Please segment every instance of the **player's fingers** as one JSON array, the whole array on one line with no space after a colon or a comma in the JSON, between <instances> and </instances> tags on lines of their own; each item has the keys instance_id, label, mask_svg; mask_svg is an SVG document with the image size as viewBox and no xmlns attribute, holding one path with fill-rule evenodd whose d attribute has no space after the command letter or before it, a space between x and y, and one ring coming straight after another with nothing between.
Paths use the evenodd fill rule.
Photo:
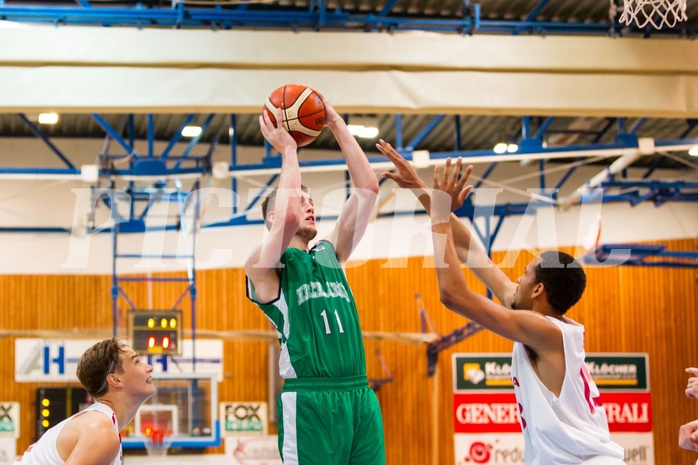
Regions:
<instances>
[{"instance_id":1,"label":"player's fingers","mask_svg":"<svg viewBox=\"0 0 698 465\"><path fill-rule=\"evenodd\" d=\"M434 185L435 186L439 185L440 181L439 182L440 176L440 168L437 164L434 169L433 181Z\"/></svg>"},{"instance_id":2,"label":"player's fingers","mask_svg":"<svg viewBox=\"0 0 698 465\"><path fill-rule=\"evenodd\" d=\"M263 111L261 115L260 116L260 126L264 126L266 124L271 124L271 121L269 115L267 111Z\"/></svg>"},{"instance_id":3,"label":"player's fingers","mask_svg":"<svg viewBox=\"0 0 698 465\"><path fill-rule=\"evenodd\" d=\"M458 179L457 187L461 190L464 188L465 184L468 180L469 175L472 170L472 165L471 165L466 168L466 169L465 173L461 176L459 180Z\"/></svg>"},{"instance_id":4,"label":"player's fingers","mask_svg":"<svg viewBox=\"0 0 698 465\"><path fill-rule=\"evenodd\" d=\"M260 128L262 133L265 138L268 138L268 124L271 124L265 114L259 116L259 122Z\"/></svg>"},{"instance_id":5,"label":"player's fingers","mask_svg":"<svg viewBox=\"0 0 698 465\"><path fill-rule=\"evenodd\" d=\"M462 204L465 200L468 195L471 191L473 187L474 186L470 185L468 186L460 192L458 199L460 204Z\"/></svg>"},{"instance_id":6,"label":"player's fingers","mask_svg":"<svg viewBox=\"0 0 698 465\"><path fill-rule=\"evenodd\" d=\"M685 369L686 372L698 377L698 368L694 367L690 367Z\"/></svg>"}]
</instances>

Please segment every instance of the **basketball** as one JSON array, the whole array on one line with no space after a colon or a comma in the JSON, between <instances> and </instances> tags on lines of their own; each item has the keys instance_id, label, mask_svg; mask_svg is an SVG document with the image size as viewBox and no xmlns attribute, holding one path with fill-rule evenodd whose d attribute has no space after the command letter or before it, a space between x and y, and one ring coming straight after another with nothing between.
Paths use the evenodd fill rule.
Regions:
<instances>
[{"instance_id":1,"label":"basketball","mask_svg":"<svg viewBox=\"0 0 698 465\"><path fill-rule=\"evenodd\" d=\"M277 107L282 109L282 127L287 130L295 140L299 147L308 145L316 139L320 134L325 122L325 110L321 99L312 89L301 85L289 84L278 88L271 93L264 104L264 110L276 127L276 119Z\"/></svg>"}]
</instances>

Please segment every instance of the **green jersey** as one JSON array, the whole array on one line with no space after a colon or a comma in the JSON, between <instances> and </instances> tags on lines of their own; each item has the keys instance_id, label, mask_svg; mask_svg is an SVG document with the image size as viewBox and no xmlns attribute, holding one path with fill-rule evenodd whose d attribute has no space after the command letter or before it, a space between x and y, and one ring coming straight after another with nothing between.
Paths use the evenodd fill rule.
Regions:
<instances>
[{"instance_id":1,"label":"green jersey","mask_svg":"<svg viewBox=\"0 0 698 465\"><path fill-rule=\"evenodd\" d=\"M280 288L278 297L271 302L263 303L257 301L251 281L247 278L247 297L260 307L276 328L281 346L280 373L283 378L311 378L365 376L366 371L364 347L356 305L345 275L332 244L327 241L320 241L308 252L295 248L286 249L281 258Z\"/></svg>"}]
</instances>

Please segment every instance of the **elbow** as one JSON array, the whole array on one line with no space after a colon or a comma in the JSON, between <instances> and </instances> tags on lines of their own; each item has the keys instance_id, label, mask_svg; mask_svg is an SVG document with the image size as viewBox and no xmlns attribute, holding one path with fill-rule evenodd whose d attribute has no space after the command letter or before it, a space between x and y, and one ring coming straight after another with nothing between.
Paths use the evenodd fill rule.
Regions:
<instances>
[{"instance_id":1,"label":"elbow","mask_svg":"<svg viewBox=\"0 0 698 465\"><path fill-rule=\"evenodd\" d=\"M372 200L374 203L377 198L379 191L379 185L377 180L374 175L371 179L367 179L365 183L360 186L359 189L360 196L367 200Z\"/></svg>"},{"instance_id":2,"label":"elbow","mask_svg":"<svg viewBox=\"0 0 698 465\"><path fill-rule=\"evenodd\" d=\"M440 300L443 305L450 309L455 310L456 307L458 307L459 299L457 294L449 287L440 286Z\"/></svg>"},{"instance_id":3,"label":"elbow","mask_svg":"<svg viewBox=\"0 0 698 465\"><path fill-rule=\"evenodd\" d=\"M471 318L472 308L474 302L470 299L472 291L468 289L448 287L448 288L440 287L440 301L446 308L467 318Z\"/></svg>"},{"instance_id":4,"label":"elbow","mask_svg":"<svg viewBox=\"0 0 698 465\"><path fill-rule=\"evenodd\" d=\"M379 192L379 184L377 178L374 176L371 177L371 181L370 183L366 188L369 192L375 196L377 196Z\"/></svg>"}]
</instances>

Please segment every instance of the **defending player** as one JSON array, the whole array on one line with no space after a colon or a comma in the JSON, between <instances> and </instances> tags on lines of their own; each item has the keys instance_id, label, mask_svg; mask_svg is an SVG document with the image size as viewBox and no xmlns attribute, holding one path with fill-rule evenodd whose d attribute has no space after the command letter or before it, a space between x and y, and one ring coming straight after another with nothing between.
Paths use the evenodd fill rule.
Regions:
<instances>
[{"instance_id":1,"label":"defending player","mask_svg":"<svg viewBox=\"0 0 698 465\"><path fill-rule=\"evenodd\" d=\"M383 173L403 187L411 188L431 216L435 262L442 303L450 309L502 336L515 341L512 362L512 378L520 411L520 419L525 441L525 464L530 465L575 464L623 465L624 449L610 440L606 415L599 398L599 392L586 368L584 346L584 327L563 315L581 298L586 285L586 276L580 264L567 254L555 251L544 252L526 266L524 275L515 284L492 263L482 248L471 239L469 231L451 212L464 202L472 186L464 187L472 167L459 179L461 164L460 158L451 171L449 159L446 163L443 180L439 175L439 166L434 171L434 190L430 193L415 171L389 144L382 141L376 146L396 165L397 173ZM469 266L478 266L472 270L504 305L500 305L469 289L462 272L459 259Z\"/></svg>"},{"instance_id":2,"label":"defending player","mask_svg":"<svg viewBox=\"0 0 698 465\"><path fill-rule=\"evenodd\" d=\"M364 233L377 197L378 182L362 150L341 118L321 95L326 111L326 125L331 129L343 152L351 178L356 188L346 202L330 236L309 248L309 243L317 234L313 201L302 185L295 141L284 129L274 127L267 115L260 116L260 127L265 138L281 153L282 163L279 185L265 200L262 207L269 234L266 240L252 252L245 265L248 284L248 297L261 308L277 329L281 346L279 365L281 377L285 378L283 391L279 398L279 449L285 465L384 465L385 461L382 419L378 401L367 381L363 341L356 305L342 268Z\"/></svg>"},{"instance_id":3,"label":"defending player","mask_svg":"<svg viewBox=\"0 0 698 465\"><path fill-rule=\"evenodd\" d=\"M98 343L87 349L78 362L77 375L82 385L96 401L93 405L52 427L16 461L14 465L122 465L122 452L119 431L132 420L141 404L153 395L156 389L152 382L152 367L141 361L139 356L130 347L113 338Z\"/></svg>"}]
</instances>

